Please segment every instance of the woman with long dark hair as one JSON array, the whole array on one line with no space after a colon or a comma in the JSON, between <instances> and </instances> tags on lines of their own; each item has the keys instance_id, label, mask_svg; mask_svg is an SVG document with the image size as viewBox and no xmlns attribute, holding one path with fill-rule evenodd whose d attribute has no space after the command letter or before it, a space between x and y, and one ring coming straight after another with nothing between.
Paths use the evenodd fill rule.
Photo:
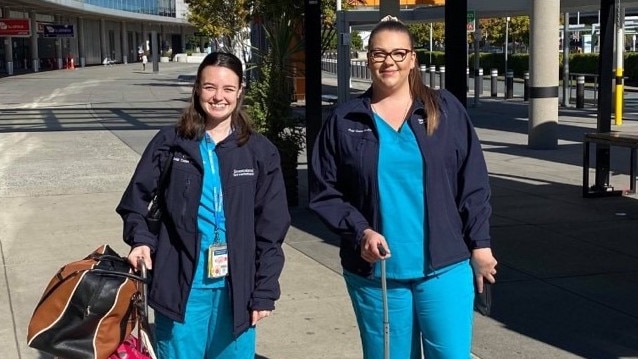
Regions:
<instances>
[{"instance_id":1,"label":"woman with long dark hair","mask_svg":"<svg viewBox=\"0 0 638 359\"><path fill-rule=\"evenodd\" d=\"M128 259L135 268L141 259L153 274L147 302L154 309L158 356L163 359L227 359L255 358L255 325L262 319L269 316L280 293L278 279L285 263L281 246L290 224L288 209L278 150L271 142L251 129L249 119L242 109L242 64L236 56L216 51L205 57L198 69L190 102L177 124L160 130L147 146L117 209L124 222L124 241L132 247ZM148 204L157 190L161 192L163 215L159 232L153 234L145 219ZM163 173L167 175L166 188L160 188Z\"/></svg>"}]
</instances>

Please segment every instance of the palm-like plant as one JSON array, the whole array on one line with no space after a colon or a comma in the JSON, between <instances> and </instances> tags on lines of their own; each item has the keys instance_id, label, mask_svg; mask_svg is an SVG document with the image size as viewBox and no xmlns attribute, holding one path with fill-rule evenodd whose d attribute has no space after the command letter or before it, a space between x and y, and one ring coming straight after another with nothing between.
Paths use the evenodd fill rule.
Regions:
<instances>
[{"instance_id":1,"label":"palm-like plant","mask_svg":"<svg viewBox=\"0 0 638 359\"><path fill-rule=\"evenodd\" d=\"M294 206L298 204L297 183L298 185L297 172L298 156L302 149L305 142L305 138L302 129L297 126L298 122L294 117L290 106L293 96L293 63L294 55L303 49L302 41L295 29L295 21L285 14L281 17L266 21L263 25L268 46L266 50L256 50L259 54L260 63L253 65L260 70L258 78L252 81L247 94L248 102L247 110L252 119L255 129L270 139L279 149L287 189L289 205Z\"/></svg>"}]
</instances>

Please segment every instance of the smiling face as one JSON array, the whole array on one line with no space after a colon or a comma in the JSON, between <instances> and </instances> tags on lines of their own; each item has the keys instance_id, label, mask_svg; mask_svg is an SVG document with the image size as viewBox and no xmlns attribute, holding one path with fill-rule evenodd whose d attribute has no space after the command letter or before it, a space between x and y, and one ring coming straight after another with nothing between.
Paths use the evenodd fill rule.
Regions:
<instances>
[{"instance_id":1,"label":"smiling face","mask_svg":"<svg viewBox=\"0 0 638 359\"><path fill-rule=\"evenodd\" d=\"M373 84L376 88L384 92L393 92L403 88L405 86L409 87L408 76L411 70L415 65L415 54L412 50L411 40L408 34L403 32L390 30L381 30L374 34L374 37L370 39L368 54L368 67L370 67Z\"/></svg>"},{"instance_id":2,"label":"smiling face","mask_svg":"<svg viewBox=\"0 0 638 359\"><path fill-rule=\"evenodd\" d=\"M238 100L241 93L241 84L238 75L230 69L225 67L212 65L206 67L202 70L200 78L199 99L199 103L205 114L207 121L217 124L226 120L230 120L231 115L238 105Z\"/></svg>"}]
</instances>

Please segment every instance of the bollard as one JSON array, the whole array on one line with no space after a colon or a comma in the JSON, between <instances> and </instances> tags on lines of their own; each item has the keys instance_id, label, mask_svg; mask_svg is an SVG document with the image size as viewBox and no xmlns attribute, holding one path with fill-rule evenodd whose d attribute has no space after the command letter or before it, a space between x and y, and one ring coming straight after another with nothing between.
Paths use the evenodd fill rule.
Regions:
<instances>
[{"instance_id":1,"label":"bollard","mask_svg":"<svg viewBox=\"0 0 638 359\"><path fill-rule=\"evenodd\" d=\"M491 97L493 97L493 98L497 97L498 77L498 69L491 69Z\"/></svg>"},{"instance_id":2,"label":"bollard","mask_svg":"<svg viewBox=\"0 0 638 359\"><path fill-rule=\"evenodd\" d=\"M469 91L470 71L469 67L466 67L466 93L470 92Z\"/></svg>"},{"instance_id":3,"label":"bollard","mask_svg":"<svg viewBox=\"0 0 638 359\"><path fill-rule=\"evenodd\" d=\"M577 78L576 95L576 108L580 109L584 108L584 103L585 103L584 99L585 89L585 77L581 75L580 74Z\"/></svg>"},{"instance_id":4,"label":"bollard","mask_svg":"<svg viewBox=\"0 0 638 359\"><path fill-rule=\"evenodd\" d=\"M430 65L429 70L430 74L429 78L430 77L429 87L433 88L437 87L435 86L436 82L436 66L434 65Z\"/></svg>"},{"instance_id":5,"label":"bollard","mask_svg":"<svg viewBox=\"0 0 638 359\"><path fill-rule=\"evenodd\" d=\"M480 97L483 93L483 88L484 90L483 83L483 68L479 68L478 71L478 93Z\"/></svg>"},{"instance_id":6,"label":"bollard","mask_svg":"<svg viewBox=\"0 0 638 359\"><path fill-rule=\"evenodd\" d=\"M13 75L14 73L13 63L12 61L8 61L7 63L6 61L6 71L7 75Z\"/></svg>"},{"instance_id":7,"label":"bollard","mask_svg":"<svg viewBox=\"0 0 638 359\"><path fill-rule=\"evenodd\" d=\"M529 72L524 72L524 101L528 101L529 99Z\"/></svg>"},{"instance_id":8,"label":"bollard","mask_svg":"<svg viewBox=\"0 0 638 359\"><path fill-rule=\"evenodd\" d=\"M439 67L439 87L440 89L444 89L445 87L445 66L441 65Z\"/></svg>"},{"instance_id":9,"label":"bollard","mask_svg":"<svg viewBox=\"0 0 638 359\"><path fill-rule=\"evenodd\" d=\"M505 83L506 87L505 96L506 99L512 99L513 97L513 92L514 74L512 70L507 70L506 75Z\"/></svg>"},{"instance_id":10,"label":"bollard","mask_svg":"<svg viewBox=\"0 0 638 359\"><path fill-rule=\"evenodd\" d=\"M427 68L426 65L420 65L420 71L421 79L423 84L426 85L427 72Z\"/></svg>"}]
</instances>

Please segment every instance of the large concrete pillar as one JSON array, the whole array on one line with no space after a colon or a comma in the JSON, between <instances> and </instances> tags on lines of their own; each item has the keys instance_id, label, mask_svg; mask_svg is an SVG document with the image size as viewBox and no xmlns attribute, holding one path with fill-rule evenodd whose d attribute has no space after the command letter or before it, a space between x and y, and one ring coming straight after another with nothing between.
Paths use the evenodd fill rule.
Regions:
<instances>
[{"instance_id":1,"label":"large concrete pillar","mask_svg":"<svg viewBox=\"0 0 638 359\"><path fill-rule=\"evenodd\" d=\"M380 0L379 5L379 12L380 18L382 18L388 15L390 15L398 18L400 14L400 1L398 0Z\"/></svg>"},{"instance_id":2,"label":"large concrete pillar","mask_svg":"<svg viewBox=\"0 0 638 359\"><path fill-rule=\"evenodd\" d=\"M173 49L181 53L186 53L186 27L184 26L180 26L181 44L181 49ZM251 28L251 32L252 34L252 30Z\"/></svg>"},{"instance_id":3,"label":"large concrete pillar","mask_svg":"<svg viewBox=\"0 0 638 359\"><path fill-rule=\"evenodd\" d=\"M32 11L30 14L31 27L32 31L30 39L30 43L32 58L32 68L34 72L38 72L40 63L39 59L38 42L37 25L36 16L36 12Z\"/></svg>"},{"instance_id":4,"label":"large concrete pillar","mask_svg":"<svg viewBox=\"0 0 638 359\"><path fill-rule=\"evenodd\" d=\"M166 37L166 26L164 25L160 25L160 32L159 49L160 53L168 47L168 41Z\"/></svg>"},{"instance_id":5,"label":"large concrete pillar","mask_svg":"<svg viewBox=\"0 0 638 359\"><path fill-rule=\"evenodd\" d=\"M63 57L62 42L62 38L56 38L55 41L55 53L57 64L57 68L62 70L63 66ZM57 15L54 17L56 24L60 24L61 22L61 17Z\"/></svg>"},{"instance_id":6,"label":"large concrete pillar","mask_svg":"<svg viewBox=\"0 0 638 359\"><path fill-rule=\"evenodd\" d=\"M128 42L127 25L125 21L122 21L121 26L121 45L122 59L122 63L127 64L128 62L129 45Z\"/></svg>"},{"instance_id":7,"label":"large concrete pillar","mask_svg":"<svg viewBox=\"0 0 638 359\"><path fill-rule=\"evenodd\" d=\"M143 23L141 25L141 32L142 38L141 45L143 50L147 52L150 50L149 44L147 42L149 38L147 26Z\"/></svg>"},{"instance_id":8,"label":"large concrete pillar","mask_svg":"<svg viewBox=\"0 0 638 359\"><path fill-rule=\"evenodd\" d=\"M106 26L105 21L104 19L100 19L99 27L100 37L100 42L101 60L103 60L107 57L109 57L108 51L107 51L106 30Z\"/></svg>"},{"instance_id":9,"label":"large concrete pillar","mask_svg":"<svg viewBox=\"0 0 638 359\"><path fill-rule=\"evenodd\" d=\"M556 48L556 30L559 26L560 10L560 2L555 0L536 0L532 2L530 41L531 45L530 52L530 82L529 97L530 101L529 112L528 144L531 149L556 149L558 142L558 79L556 71L559 67L559 54Z\"/></svg>"},{"instance_id":10,"label":"large concrete pillar","mask_svg":"<svg viewBox=\"0 0 638 359\"><path fill-rule=\"evenodd\" d=\"M3 41L5 52L5 70L8 75L13 75L14 69L13 70L14 65L13 60L13 54L12 37L4 37ZM9 13L10 11L8 7L4 7L2 11L3 18L9 18Z\"/></svg>"},{"instance_id":11,"label":"large concrete pillar","mask_svg":"<svg viewBox=\"0 0 638 359\"><path fill-rule=\"evenodd\" d=\"M151 31L151 49L152 57L153 73L158 73L159 71L159 51L158 36L158 32L156 31Z\"/></svg>"},{"instance_id":12,"label":"large concrete pillar","mask_svg":"<svg viewBox=\"0 0 638 359\"><path fill-rule=\"evenodd\" d=\"M85 44L84 25L84 18L80 17L78 17L77 25L78 47L78 54L81 68L86 66Z\"/></svg>"}]
</instances>

